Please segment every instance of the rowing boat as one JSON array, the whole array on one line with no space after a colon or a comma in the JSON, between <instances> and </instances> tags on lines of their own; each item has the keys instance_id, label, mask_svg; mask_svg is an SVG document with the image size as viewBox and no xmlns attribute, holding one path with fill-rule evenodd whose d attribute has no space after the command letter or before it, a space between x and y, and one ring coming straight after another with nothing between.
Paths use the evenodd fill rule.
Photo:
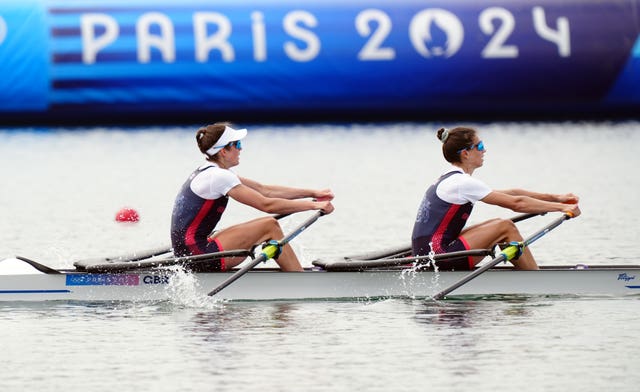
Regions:
<instances>
[{"instance_id":1,"label":"rowing boat","mask_svg":"<svg viewBox=\"0 0 640 392\"><path fill-rule=\"evenodd\" d=\"M342 258L334 261L315 261L315 266L302 272L284 272L270 268L256 268L248 272L234 284L217 294L215 298L230 300L369 299L374 298L428 298L462 278L469 272L461 271L437 271L416 267L415 262L403 265L380 265L391 259L365 260ZM52 269L24 258L11 258L0 262L0 301L42 301L57 300L90 301L154 301L169 300L186 294L204 298L207 292L229 278L235 272L189 272L176 265L140 269L132 268L108 272L103 269L92 272L75 269ZM546 266L537 271L519 271L507 266L500 266L489 270L474 280L455 290L452 296L465 295L481 296L492 295L625 295L640 293L640 265L580 265Z\"/></svg>"},{"instance_id":2,"label":"rowing boat","mask_svg":"<svg viewBox=\"0 0 640 392\"><path fill-rule=\"evenodd\" d=\"M516 259L523 249L571 217L566 213L521 242L512 242L489 249L476 249L423 256L413 256L410 245L332 260L315 260L312 267L300 272L283 272L278 269L254 268L260 263L276 256L280 248L316 221L323 213L317 212L280 241L270 241L264 245L256 258L253 250L230 250L202 255L168 258L164 255L171 252L170 248L153 249L130 255L76 261L73 269L55 269L21 256L0 261L0 301L36 301L59 300L92 301L154 301L172 299L187 295L198 297L212 296L228 300L356 299L407 297L441 299L446 296L467 295L624 295L640 293L640 265L620 266L583 264L559 266L546 266L534 271L521 271L497 264ZM440 271L438 264L443 260L472 256L477 257L491 256L492 260L473 271ZM218 260L225 257L248 257L253 259L240 268L225 272L206 272L212 260ZM511 219L515 222L532 217L537 214L525 214Z\"/></svg>"}]
</instances>

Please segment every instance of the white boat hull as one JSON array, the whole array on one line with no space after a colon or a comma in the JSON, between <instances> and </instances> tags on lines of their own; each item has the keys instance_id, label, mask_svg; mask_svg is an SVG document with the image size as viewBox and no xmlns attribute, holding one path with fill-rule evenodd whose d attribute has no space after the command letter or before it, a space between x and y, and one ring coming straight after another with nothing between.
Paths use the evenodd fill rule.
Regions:
<instances>
[{"instance_id":1,"label":"white boat hull","mask_svg":"<svg viewBox=\"0 0 640 392\"><path fill-rule=\"evenodd\" d=\"M332 272L311 270L299 273L290 273L271 270L255 270L246 274L218 294L214 298L233 300L351 299L358 299L394 297L429 297L466 276L469 272L417 272L394 270L380 270L360 272ZM0 301L37 301L60 300L87 301L152 301L165 300L186 295L204 296L229 277L231 273L204 273L192 274L179 271L156 270L147 272L90 274L69 271L58 274L22 274L0 275ZM454 291L449 296L462 295L625 295L640 293L640 266L619 267L594 267L583 269L563 267L548 268L538 271L517 271L506 268L499 268L488 271Z\"/></svg>"}]
</instances>

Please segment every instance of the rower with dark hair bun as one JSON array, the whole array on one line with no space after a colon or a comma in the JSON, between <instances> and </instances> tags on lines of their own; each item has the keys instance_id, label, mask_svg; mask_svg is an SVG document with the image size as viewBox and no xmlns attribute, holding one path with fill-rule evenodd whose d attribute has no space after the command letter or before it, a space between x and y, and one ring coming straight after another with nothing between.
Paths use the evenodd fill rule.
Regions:
<instances>
[{"instance_id":1,"label":"rower with dark hair bun","mask_svg":"<svg viewBox=\"0 0 640 392\"><path fill-rule=\"evenodd\" d=\"M412 248L414 256L426 256L432 252L436 254L473 249L491 249L495 244L523 240L522 236L513 222L507 219L493 219L473 226L465 227L475 203L479 201L525 213L542 213L556 211L564 212L575 218L581 213L578 204L579 198L572 193L560 194L537 193L521 189L493 190L472 175L476 169L482 166L486 149L476 130L470 127L458 127L450 130L442 128L437 131L437 137L442 144L443 157L453 165L432 185L428 188L419 207L412 235ZM483 258L470 256L452 260L438 262L438 268L445 270L472 270ZM528 247L525 247L519 258L512 261L516 268L530 270L539 268Z\"/></svg>"}]
</instances>

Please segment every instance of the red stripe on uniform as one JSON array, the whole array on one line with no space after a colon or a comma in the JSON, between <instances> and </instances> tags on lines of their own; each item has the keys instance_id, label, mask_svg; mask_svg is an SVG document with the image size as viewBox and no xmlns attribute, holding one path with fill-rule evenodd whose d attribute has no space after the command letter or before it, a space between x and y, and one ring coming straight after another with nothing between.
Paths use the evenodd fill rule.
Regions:
<instances>
[{"instance_id":1,"label":"red stripe on uniform","mask_svg":"<svg viewBox=\"0 0 640 392\"><path fill-rule=\"evenodd\" d=\"M203 250L199 249L196 242L195 236L196 232L200 225L202 221L207 215L210 210L214 204L214 200L206 200L196 216L187 229L185 236L185 243L193 255L198 254L202 254Z\"/></svg>"},{"instance_id":2,"label":"red stripe on uniform","mask_svg":"<svg viewBox=\"0 0 640 392\"><path fill-rule=\"evenodd\" d=\"M471 256L467 256L467 259L469 267L472 271L475 267L475 265L474 258ZM463 244L466 250L470 250L471 248L470 246L463 236L458 237Z\"/></svg>"},{"instance_id":3,"label":"red stripe on uniform","mask_svg":"<svg viewBox=\"0 0 640 392\"><path fill-rule=\"evenodd\" d=\"M432 241L433 251L436 253L443 253L446 251L442 248L441 244L444 234L446 230L455 216L461 205L456 204L452 204L452 205L447 212L444 217L440 224L437 228L432 237Z\"/></svg>"},{"instance_id":4,"label":"red stripe on uniform","mask_svg":"<svg viewBox=\"0 0 640 392\"><path fill-rule=\"evenodd\" d=\"M224 250L218 238L214 238L213 240L216 244L219 252L225 251ZM226 266L225 258L221 258L220 261L220 269L221 271L225 271L227 269Z\"/></svg>"}]
</instances>

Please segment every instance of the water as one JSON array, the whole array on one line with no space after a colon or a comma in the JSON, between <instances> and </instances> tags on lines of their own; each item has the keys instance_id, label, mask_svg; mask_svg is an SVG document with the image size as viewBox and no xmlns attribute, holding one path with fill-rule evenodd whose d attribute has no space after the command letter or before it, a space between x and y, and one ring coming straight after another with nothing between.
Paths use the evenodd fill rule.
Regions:
<instances>
[{"instance_id":1,"label":"water","mask_svg":"<svg viewBox=\"0 0 640 392\"><path fill-rule=\"evenodd\" d=\"M638 296L626 297L497 297L438 302L408 299L369 301L206 302L183 298L174 302L97 304L92 303L0 304L1 391L120 390L188 391L389 390L481 391L506 390L545 391L635 391L640 381L637 338ZM201 162L194 141L195 126L128 131L108 129L56 130L52 132L0 131L0 212L0 258L21 254L54 267L69 267L75 258L110 255L167 244L172 200L188 173ZM323 217L291 243L307 266L314 258L337 256L407 243L417 207L426 187L446 168L434 130L442 124L408 124L273 126L252 127L245 143L237 173L267 183L334 189L336 213ZM637 264L640 177L632 173L640 164L640 122L617 123L523 123L479 124L487 149L484 166L473 174L497 189L516 187L547 192L574 192L580 196L583 215L560 226L532 245L539 264L576 263ZM231 202L221 226L258 216L258 212ZM137 209L143 218L138 224L124 225L112 221L117 210L126 205ZM479 203L472 216L472 222L513 213ZM556 214L519 223L525 235L545 226ZM285 231L292 229L308 215L298 214L282 221Z\"/></svg>"},{"instance_id":2,"label":"water","mask_svg":"<svg viewBox=\"0 0 640 392\"><path fill-rule=\"evenodd\" d=\"M604 390L637 391L637 299L516 298L488 301L453 301L440 304L413 300L391 300L376 302L295 302L231 303L205 308L176 307L169 304L119 304L2 305L1 312L3 364L1 385L4 391L39 390L109 391L115 389L128 391L141 389L159 391L248 390L283 391L289 390L456 391L524 390L529 391Z\"/></svg>"}]
</instances>

